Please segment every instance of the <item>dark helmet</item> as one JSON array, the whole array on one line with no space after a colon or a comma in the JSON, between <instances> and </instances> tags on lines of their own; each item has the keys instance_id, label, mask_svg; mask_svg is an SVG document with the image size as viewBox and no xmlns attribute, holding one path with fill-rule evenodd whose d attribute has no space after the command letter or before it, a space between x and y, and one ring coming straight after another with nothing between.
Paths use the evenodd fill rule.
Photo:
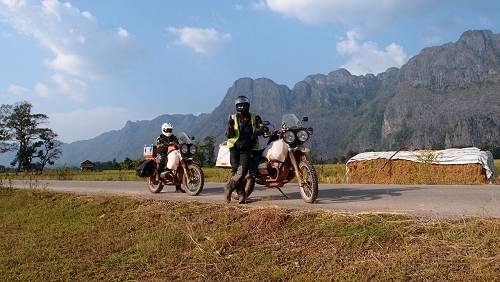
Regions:
<instances>
[{"instance_id":1,"label":"dark helmet","mask_svg":"<svg viewBox=\"0 0 500 282\"><path fill-rule=\"evenodd\" d=\"M236 110L239 112L248 112L249 110L250 104L249 99L245 96L238 96L235 101Z\"/></svg>"},{"instance_id":2,"label":"dark helmet","mask_svg":"<svg viewBox=\"0 0 500 282\"><path fill-rule=\"evenodd\" d=\"M235 101L235 106L237 106L239 104L248 103L246 104L250 105L249 99L245 96L238 96Z\"/></svg>"}]
</instances>

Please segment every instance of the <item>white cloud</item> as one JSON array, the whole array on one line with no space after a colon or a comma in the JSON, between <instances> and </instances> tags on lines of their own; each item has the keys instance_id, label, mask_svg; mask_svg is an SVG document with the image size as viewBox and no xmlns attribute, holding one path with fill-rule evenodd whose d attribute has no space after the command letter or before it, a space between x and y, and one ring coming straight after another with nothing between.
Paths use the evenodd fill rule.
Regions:
<instances>
[{"instance_id":1,"label":"white cloud","mask_svg":"<svg viewBox=\"0 0 500 282\"><path fill-rule=\"evenodd\" d=\"M40 97L44 98L49 97L49 88L46 84L38 82L34 87L34 93Z\"/></svg>"},{"instance_id":2,"label":"white cloud","mask_svg":"<svg viewBox=\"0 0 500 282\"><path fill-rule=\"evenodd\" d=\"M15 95L19 95L19 96L24 94L29 91L29 89L23 86L15 84L10 84L7 88L7 92L8 92Z\"/></svg>"},{"instance_id":3,"label":"white cloud","mask_svg":"<svg viewBox=\"0 0 500 282\"><path fill-rule=\"evenodd\" d=\"M84 17L92 21L94 21L97 19L88 11L83 11L82 14Z\"/></svg>"},{"instance_id":4,"label":"white cloud","mask_svg":"<svg viewBox=\"0 0 500 282\"><path fill-rule=\"evenodd\" d=\"M87 88L87 83L83 81L76 78L71 77L60 74L53 74L52 79L58 88L61 93L66 96L70 99L76 102L80 102L85 101L86 97L85 93Z\"/></svg>"},{"instance_id":5,"label":"white cloud","mask_svg":"<svg viewBox=\"0 0 500 282\"><path fill-rule=\"evenodd\" d=\"M127 109L115 107L98 107L91 109L80 109L68 112L48 114L50 126L58 134L60 139L64 142L71 142L79 140L84 140L92 138L111 129L117 129L122 128L127 120L134 120Z\"/></svg>"},{"instance_id":6,"label":"white cloud","mask_svg":"<svg viewBox=\"0 0 500 282\"><path fill-rule=\"evenodd\" d=\"M193 49L197 53L206 54L212 51L223 42L231 39L231 35L227 33L222 33L218 31L213 28L203 28L187 27L179 28L169 27L167 30L172 33L179 35L179 39L175 42L178 44L187 46Z\"/></svg>"},{"instance_id":7,"label":"white cloud","mask_svg":"<svg viewBox=\"0 0 500 282\"><path fill-rule=\"evenodd\" d=\"M45 0L41 1L25 0L22 5L9 3L21 1L7 0L0 0L0 17L20 32L33 37L52 52L54 56L48 64L52 69L73 75L77 75L87 78L105 77L118 71L135 48L131 42L120 40L125 35L130 35L123 27L119 28L117 34L100 29L94 16L88 11L81 11L68 3L63 3L56 0Z\"/></svg>"},{"instance_id":8,"label":"white cloud","mask_svg":"<svg viewBox=\"0 0 500 282\"><path fill-rule=\"evenodd\" d=\"M54 70L77 76L81 75L82 71L85 67L85 62L82 58L77 55L71 54L66 54L60 53L51 61L47 64Z\"/></svg>"},{"instance_id":9,"label":"white cloud","mask_svg":"<svg viewBox=\"0 0 500 282\"><path fill-rule=\"evenodd\" d=\"M21 0L2 0L3 3L10 9L15 9L24 7L26 5L25 1Z\"/></svg>"},{"instance_id":10,"label":"white cloud","mask_svg":"<svg viewBox=\"0 0 500 282\"><path fill-rule=\"evenodd\" d=\"M361 38L359 34L354 31L349 31L345 40L338 42L336 48L339 53L350 57L347 63L342 66L347 69L352 73L357 75L369 73L377 74L384 71L390 67L400 67L409 59L402 47L395 43L391 43L383 49L380 49L377 43L370 41L360 42Z\"/></svg>"},{"instance_id":11,"label":"white cloud","mask_svg":"<svg viewBox=\"0 0 500 282\"><path fill-rule=\"evenodd\" d=\"M123 27L119 27L117 31L118 36L125 39L129 38L129 32L125 29Z\"/></svg>"},{"instance_id":12,"label":"white cloud","mask_svg":"<svg viewBox=\"0 0 500 282\"><path fill-rule=\"evenodd\" d=\"M425 0L407 0L403 1L393 0L380 0L376 1L356 0L266 0L267 7L272 11L296 18L307 23L339 22L346 24L361 23L370 24L377 24L388 21L396 16L404 10L411 11L429 1Z\"/></svg>"},{"instance_id":13,"label":"white cloud","mask_svg":"<svg viewBox=\"0 0 500 282\"><path fill-rule=\"evenodd\" d=\"M55 72L55 80L60 89L64 89L61 77L66 81L73 81L69 84L81 84L74 81L84 82L91 80L106 78L120 72L130 60L137 49L134 42L123 38L130 38L130 34L124 27L119 27L116 32L101 30L96 19L89 11L81 11L67 2L61 2L57 0L0 0L0 21L6 22L19 32L34 38L43 46L52 52L53 57L47 59L46 65ZM79 101L83 98L83 93L67 95L74 100ZM86 87L78 86L80 92Z\"/></svg>"}]
</instances>

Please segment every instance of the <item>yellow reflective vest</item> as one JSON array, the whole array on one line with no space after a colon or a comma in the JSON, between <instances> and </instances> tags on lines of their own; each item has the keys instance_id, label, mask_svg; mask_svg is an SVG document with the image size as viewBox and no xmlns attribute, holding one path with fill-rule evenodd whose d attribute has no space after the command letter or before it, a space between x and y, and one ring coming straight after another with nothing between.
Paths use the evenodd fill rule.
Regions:
<instances>
[{"instance_id":1,"label":"yellow reflective vest","mask_svg":"<svg viewBox=\"0 0 500 282\"><path fill-rule=\"evenodd\" d=\"M239 138L239 126L238 117L236 114L232 114L234 115L231 115L231 119L233 119L234 123L235 136L233 138L229 138L227 141L227 148L233 148L236 142ZM253 133L255 133L256 129L256 114L252 113L251 114L251 121ZM256 150L260 149L258 138L253 148L251 149Z\"/></svg>"}]
</instances>

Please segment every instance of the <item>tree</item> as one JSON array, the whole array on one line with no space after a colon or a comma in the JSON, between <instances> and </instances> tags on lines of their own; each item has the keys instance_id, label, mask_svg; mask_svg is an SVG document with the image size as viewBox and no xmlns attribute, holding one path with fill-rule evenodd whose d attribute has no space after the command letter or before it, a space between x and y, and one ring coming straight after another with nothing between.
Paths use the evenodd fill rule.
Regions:
<instances>
[{"instance_id":1,"label":"tree","mask_svg":"<svg viewBox=\"0 0 500 282\"><path fill-rule=\"evenodd\" d=\"M10 141L12 137L12 132L8 129L6 124L7 120L7 117L11 114L12 106L10 105L1 105L0 108L0 153L4 153L12 150L15 149L15 145L8 141Z\"/></svg>"},{"instance_id":2,"label":"tree","mask_svg":"<svg viewBox=\"0 0 500 282\"><path fill-rule=\"evenodd\" d=\"M207 164L210 166L216 165L215 164L215 137L211 136L206 136L204 139L204 143L203 147L206 159Z\"/></svg>"},{"instance_id":3,"label":"tree","mask_svg":"<svg viewBox=\"0 0 500 282\"><path fill-rule=\"evenodd\" d=\"M128 157L126 157L123 162L120 163L120 167L125 170L131 170L136 168L139 162L138 160L133 160Z\"/></svg>"},{"instance_id":4,"label":"tree","mask_svg":"<svg viewBox=\"0 0 500 282\"><path fill-rule=\"evenodd\" d=\"M201 166L205 165L205 161L204 146L205 145L201 144L197 139L194 143L197 149L195 153L194 155L193 153L193 161L197 163Z\"/></svg>"},{"instance_id":5,"label":"tree","mask_svg":"<svg viewBox=\"0 0 500 282\"><path fill-rule=\"evenodd\" d=\"M51 129L45 128L41 128L40 125L48 120L47 114L32 114L32 106L29 102L25 101L14 105L3 105L1 108L1 115L2 131L0 133L5 141L3 141L2 151L6 150L5 143L10 151L12 148L17 149L16 157L11 163L12 167L17 165L16 171L21 171L21 169L30 170L34 167L33 162L33 158L39 158L41 163L37 166L43 167L47 164L53 164L53 161L61 156L60 142L56 140L57 135Z\"/></svg>"},{"instance_id":6,"label":"tree","mask_svg":"<svg viewBox=\"0 0 500 282\"><path fill-rule=\"evenodd\" d=\"M346 153L346 155L341 157L340 162L342 163L346 163L349 159L358 154L356 151L350 150Z\"/></svg>"},{"instance_id":7,"label":"tree","mask_svg":"<svg viewBox=\"0 0 500 282\"><path fill-rule=\"evenodd\" d=\"M42 172L47 164L53 165L55 160L59 159L62 154L60 147L62 143L56 139L58 135L50 129L44 129L39 136L40 140L38 144L42 149L38 150L37 157L40 162L40 168Z\"/></svg>"}]
</instances>

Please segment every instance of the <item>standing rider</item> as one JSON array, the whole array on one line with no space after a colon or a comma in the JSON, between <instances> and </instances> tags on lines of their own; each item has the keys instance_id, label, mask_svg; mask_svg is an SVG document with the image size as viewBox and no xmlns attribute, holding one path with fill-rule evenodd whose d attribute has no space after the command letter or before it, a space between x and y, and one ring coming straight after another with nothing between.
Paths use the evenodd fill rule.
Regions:
<instances>
[{"instance_id":1,"label":"standing rider","mask_svg":"<svg viewBox=\"0 0 500 282\"><path fill-rule=\"evenodd\" d=\"M173 126L168 121L162 125L161 130L161 135L157 138L156 143L157 149L160 156L160 162L157 169L156 176L157 183L160 179L160 175L167 163L168 158L167 157L168 153L178 148L179 141L176 136L172 134Z\"/></svg>"},{"instance_id":2,"label":"standing rider","mask_svg":"<svg viewBox=\"0 0 500 282\"><path fill-rule=\"evenodd\" d=\"M230 116L226 130L227 146L230 151L230 161L232 169L232 175L225 188L225 197L227 202L231 202L231 192L237 189L239 203L246 203L246 197L245 190L241 182L247 174L252 161L252 151L259 150L258 136L262 135L264 126L260 117L254 113L249 113L250 104L249 99L245 96L238 96L235 102L237 113Z\"/></svg>"}]
</instances>

